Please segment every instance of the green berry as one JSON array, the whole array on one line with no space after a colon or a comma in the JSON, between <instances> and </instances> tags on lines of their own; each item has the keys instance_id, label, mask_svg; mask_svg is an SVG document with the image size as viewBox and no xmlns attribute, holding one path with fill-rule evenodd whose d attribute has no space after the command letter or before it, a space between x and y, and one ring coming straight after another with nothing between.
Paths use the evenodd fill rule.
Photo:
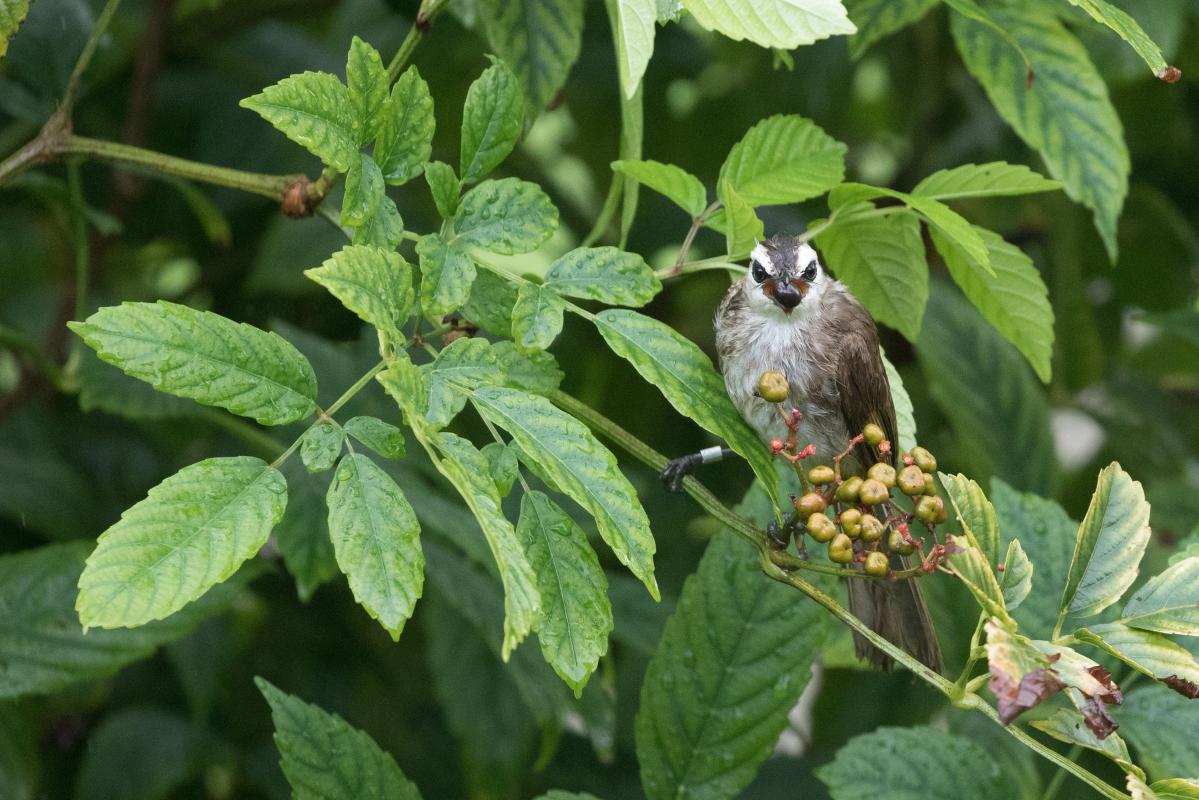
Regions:
<instances>
[{"instance_id":1,"label":"green berry","mask_svg":"<svg viewBox=\"0 0 1199 800\"><path fill-rule=\"evenodd\" d=\"M802 516L809 517L814 514L822 513L826 510L827 504L823 496L815 492L810 492L797 500L795 506Z\"/></svg>"},{"instance_id":2,"label":"green berry","mask_svg":"<svg viewBox=\"0 0 1199 800\"><path fill-rule=\"evenodd\" d=\"M905 467L899 474L897 480L897 485L904 494L910 497L914 497L923 494L925 485L924 474L920 468L914 464Z\"/></svg>"},{"instance_id":3,"label":"green berry","mask_svg":"<svg viewBox=\"0 0 1199 800\"><path fill-rule=\"evenodd\" d=\"M835 495L837 500L844 503L855 503L858 501L859 491L864 481L859 476L853 476L843 481L837 489Z\"/></svg>"},{"instance_id":4,"label":"green berry","mask_svg":"<svg viewBox=\"0 0 1199 800\"><path fill-rule=\"evenodd\" d=\"M818 486L822 486L832 483L835 478L834 470L828 466L815 466L808 473L808 478L811 483Z\"/></svg>"},{"instance_id":5,"label":"green berry","mask_svg":"<svg viewBox=\"0 0 1199 800\"><path fill-rule=\"evenodd\" d=\"M925 448L917 446L910 451L915 466L919 467L923 472L931 474L936 472L937 468L937 462L932 453Z\"/></svg>"},{"instance_id":6,"label":"green berry","mask_svg":"<svg viewBox=\"0 0 1199 800\"><path fill-rule=\"evenodd\" d=\"M817 513L811 515L806 522L809 533L815 541L822 543L831 541L837 534L836 525L823 513Z\"/></svg>"},{"instance_id":7,"label":"green berry","mask_svg":"<svg viewBox=\"0 0 1199 800\"><path fill-rule=\"evenodd\" d=\"M888 540L888 548L890 552L902 555L909 555L915 551L915 546L908 542L898 530L892 530Z\"/></svg>"},{"instance_id":8,"label":"green berry","mask_svg":"<svg viewBox=\"0 0 1199 800\"><path fill-rule=\"evenodd\" d=\"M858 538L862 531L861 524L863 517L862 512L855 508L843 510L839 516L839 518L842 530L851 538Z\"/></svg>"},{"instance_id":9,"label":"green berry","mask_svg":"<svg viewBox=\"0 0 1199 800\"><path fill-rule=\"evenodd\" d=\"M870 467L866 477L879 481L889 488L893 488L896 484L896 470L889 464L879 462Z\"/></svg>"},{"instance_id":10,"label":"green berry","mask_svg":"<svg viewBox=\"0 0 1199 800\"><path fill-rule=\"evenodd\" d=\"M785 375L778 371L767 371L761 375L758 385L758 393L765 401L773 403L780 403L786 400L789 392L789 387Z\"/></svg>"},{"instance_id":11,"label":"green berry","mask_svg":"<svg viewBox=\"0 0 1199 800\"><path fill-rule=\"evenodd\" d=\"M885 577L889 571L889 561L886 555L881 552L875 551L867 554L864 564L864 569L866 574L877 577Z\"/></svg>"},{"instance_id":12,"label":"green berry","mask_svg":"<svg viewBox=\"0 0 1199 800\"><path fill-rule=\"evenodd\" d=\"M848 563L853 560L853 543L849 536L843 533L837 533L829 543L828 550L829 559L837 563Z\"/></svg>"},{"instance_id":13,"label":"green berry","mask_svg":"<svg viewBox=\"0 0 1199 800\"><path fill-rule=\"evenodd\" d=\"M885 501L889 496L889 491L886 485L876 479L868 478L861 485L859 492L859 498L861 503L865 505L876 505Z\"/></svg>"},{"instance_id":14,"label":"green berry","mask_svg":"<svg viewBox=\"0 0 1199 800\"><path fill-rule=\"evenodd\" d=\"M876 446L886 439L885 431L878 425L874 423L869 423L863 429L862 433L865 441L872 446Z\"/></svg>"},{"instance_id":15,"label":"green berry","mask_svg":"<svg viewBox=\"0 0 1199 800\"><path fill-rule=\"evenodd\" d=\"M932 497L937 496L937 492L936 481L932 474L925 472L924 477L925 483L923 495Z\"/></svg>"},{"instance_id":16,"label":"green berry","mask_svg":"<svg viewBox=\"0 0 1199 800\"><path fill-rule=\"evenodd\" d=\"M882 539L884 531L884 525L878 518L871 514L864 514L860 521L860 535L863 540L867 542L876 542Z\"/></svg>"},{"instance_id":17,"label":"green berry","mask_svg":"<svg viewBox=\"0 0 1199 800\"><path fill-rule=\"evenodd\" d=\"M927 523L934 523L943 505L939 498L925 496L921 496L915 505L914 510L915 517L921 521Z\"/></svg>"}]
</instances>

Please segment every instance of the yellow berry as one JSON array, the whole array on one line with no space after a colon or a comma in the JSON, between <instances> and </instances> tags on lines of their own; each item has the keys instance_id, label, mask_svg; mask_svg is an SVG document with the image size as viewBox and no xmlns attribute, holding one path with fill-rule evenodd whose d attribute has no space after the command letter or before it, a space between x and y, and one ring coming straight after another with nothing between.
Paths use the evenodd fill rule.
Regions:
<instances>
[{"instance_id":1,"label":"yellow berry","mask_svg":"<svg viewBox=\"0 0 1199 800\"><path fill-rule=\"evenodd\" d=\"M926 496L937 496L937 492L936 481L932 474L928 473L924 473L924 490L923 494Z\"/></svg>"},{"instance_id":2,"label":"yellow berry","mask_svg":"<svg viewBox=\"0 0 1199 800\"><path fill-rule=\"evenodd\" d=\"M844 503L856 503L858 499L859 491L864 481L859 476L852 476L842 482L838 488L835 495L837 500Z\"/></svg>"},{"instance_id":3,"label":"yellow berry","mask_svg":"<svg viewBox=\"0 0 1199 800\"><path fill-rule=\"evenodd\" d=\"M882 427L874 423L869 423L864 427L862 432L865 442L875 447L885 440L886 434Z\"/></svg>"},{"instance_id":4,"label":"yellow berry","mask_svg":"<svg viewBox=\"0 0 1199 800\"><path fill-rule=\"evenodd\" d=\"M850 538L857 538L861 533L861 526L863 515L861 511L855 508L851 508L841 512L839 518L842 529Z\"/></svg>"},{"instance_id":5,"label":"yellow berry","mask_svg":"<svg viewBox=\"0 0 1199 800\"><path fill-rule=\"evenodd\" d=\"M921 521L927 523L933 523L938 515L940 508L940 498L921 496L915 505L914 510L915 517Z\"/></svg>"},{"instance_id":6,"label":"yellow berry","mask_svg":"<svg viewBox=\"0 0 1199 800\"><path fill-rule=\"evenodd\" d=\"M819 486L826 485L833 482L835 475L833 469L828 466L815 466L808 473L808 478L811 483Z\"/></svg>"},{"instance_id":7,"label":"yellow berry","mask_svg":"<svg viewBox=\"0 0 1199 800\"><path fill-rule=\"evenodd\" d=\"M884 525L878 518L871 514L864 514L860 521L860 534L862 539L867 542L875 542L881 540L884 532Z\"/></svg>"},{"instance_id":8,"label":"yellow berry","mask_svg":"<svg viewBox=\"0 0 1199 800\"><path fill-rule=\"evenodd\" d=\"M827 508L827 504L823 496L816 492L812 492L804 495L796 501L796 509L805 517L824 512Z\"/></svg>"},{"instance_id":9,"label":"yellow berry","mask_svg":"<svg viewBox=\"0 0 1199 800\"><path fill-rule=\"evenodd\" d=\"M923 494L925 485L924 474L920 468L914 464L905 467L899 474L897 480L897 484L901 491L907 496L912 497Z\"/></svg>"},{"instance_id":10,"label":"yellow berry","mask_svg":"<svg viewBox=\"0 0 1199 800\"><path fill-rule=\"evenodd\" d=\"M848 563L853 560L853 543L849 536L843 533L838 533L832 539L829 544L828 551L829 559L837 563Z\"/></svg>"},{"instance_id":11,"label":"yellow berry","mask_svg":"<svg viewBox=\"0 0 1199 800\"><path fill-rule=\"evenodd\" d=\"M871 466L866 477L879 481L889 488L893 488L896 484L896 471L892 465L880 462Z\"/></svg>"},{"instance_id":12,"label":"yellow berry","mask_svg":"<svg viewBox=\"0 0 1199 800\"><path fill-rule=\"evenodd\" d=\"M867 554L864 564L864 570L869 575L877 577L883 577L887 575L889 571L889 561L887 557L884 553L875 551Z\"/></svg>"},{"instance_id":13,"label":"yellow berry","mask_svg":"<svg viewBox=\"0 0 1199 800\"><path fill-rule=\"evenodd\" d=\"M924 472L931 474L936 472L937 468L937 462L932 453L925 448L917 446L910 451L914 464Z\"/></svg>"},{"instance_id":14,"label":"yellow berry","mask_svg":"<svg viewBox=\"0 0 1199 800\"><path fill-rule=\"evenodd\" d=\"M896 553L902 555L909 555L914 552L915 547L905 539L902 533L897 530L892 530L889 537L888 544L888 548L892 553Z\"/></svg>"},{"instance_id":15,"label":"yellow berry","mask_svg":"<svg viewBox=\"0 0 1199 800\"><path fill-rule=\"evenodd\" d=\"M837 534L836 526L825 514L821 513L811 514L807 521L807 525L808 531L812 538L818 542L823 543L828 542L834 538Z\"/></svg>"},{"instance_id":16,"label":"yellow berry","mask_svg":"<svg viewBox=\"0 0 1199 800\"><path fill-rule=\"evenodd\" d=\"M773 403L781 403L787 399L789 388L785 375L778 371L767 371L762 374L758 383L758 393L765 401Z\"/></svg>"},{"instance_id":17,"label":"yellow berry","mask_svg":"<svg viewBox=\"0 0 1199 800\"><path fill-rule=\"evenodd\" d=\"M859 492L859 498L861 503L865 505L876 505L885 501L889 496L889 489L881 482L872 478L868 478L861 485Z\"/></svg>"}]
</instances>

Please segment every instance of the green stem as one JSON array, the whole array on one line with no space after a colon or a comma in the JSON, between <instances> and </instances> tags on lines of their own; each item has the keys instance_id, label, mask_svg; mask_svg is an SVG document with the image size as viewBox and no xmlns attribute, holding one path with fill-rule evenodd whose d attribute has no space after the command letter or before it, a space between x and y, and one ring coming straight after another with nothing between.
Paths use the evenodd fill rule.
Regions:
<instances>
[{"instance_id":1,"label":"green stem","mask_svg":"<svg viewBox=\"0 0 1199 800\"><path fill-rule=\"evenodd\" d=\"M299 180L305 180L303 175L273 175L248 172L184 159L129 145L71 135L56 149L58 154L75 154L111 162L115 164L140 168L240 190L279 200L287 188Z\"/></svg>"},{"instance_id":2,"label":"green stem","mask_svg":"<svg viewBox=\"0 0 1199 800\"><path fill-rule=\"evenodd\" d=\"M90 271L90 255L87 228L86 208L82 190L79 159L73 158L67 161L67 180L75 261L74 319L83 320L87 312ZM81 358L82 338L72 337L68 359L63 371L68 376L73 376Z\"/></svg>"},{"instance_id":3,"label":"green stem","mask_svg":"<svg viewBox=\"0 0 1199 800\"><path fill-rule=\"evenodd\" d=\"M25 355L30 365L37 369L56 389L63 390L64 386L64 379L61 368L39 348L37 344L19 331L4 325L0 324L0 345Z\"/></svg>"},{"instance_id":4,"label":"green stem","mask_svg":"<svg viewBox=\"0 0 1199 800\"><path fill-rule=\"evenodd\" d=\"M976 627L972 635L968 651L969 655L965 664L958 678L955 682L955 686L960 690L965 687L972 671L977 661L977 655L976 650L979 643L979 638L988 617L985 612L980 614Z\"/></svg>"},{"instance_id":5,"label":"green stem","mask_svg":"<svg viewBox=\"0 0 1199 800\"><path fill-rule=\"evenodd\" d=\"M82 77L90 63L119 5L122 0L108 0L99 15L93 27L68 80L60 107L68 116L75 103Z\"/></svg>"},{"instance_id":6,"label":"green stem","mask_svg":"<svg viewBox=\"0 0 1199 800\"><path fill-rule=\"evenodd\" d=\"M384 360L378 363L362 376L348 389L324 412L326 416L331 416L339 410L348 402L372 380L389 366L388 361Z\"/></svg>"},{"instance_id":7,"label":"green stem","mask_svg":"<svg viewBox=\"0 0 1199 800\"><path fill-rule=\"evenodd\" d=\"M745 267L732 262L729 255L725 254L720 256L712 257L684 263L680 266L667 267L656 271L655 275L661 280L698 272L716 270L727 271L737 276L745 273Z\"/></svg>"},{"instance_id":8,"label":"green stem","mask_svg":"<svg viewBox=\"0 0 1199 800\"><path fill-rule=\"evenodd\" d=\"M1041 796L1041 800L1053 800L1066 778L1067 772L1063 770L1056 770ZM1066 756L1069 760L1074 761L1082 754L1084 748L1080 745L1075 744L1068 752Z\"/></svg>"},{"instance_id":9,"label":"green stem","mask_svg":"<svg viewBox=\"0 0 1199 800\"><path fill-rule=\"evenodd\" d=\"M423 35L419 14L418 15L418 22L411 26L405 38L389 63L387 69L389 82L394 82L409 59Z\"/></svg>"},{"instance_id":10,"label":"green stem","mask_svg":"<svg viewBox=\"0 0 1199 800\"><path fill-rule=\"evenodd\" d=\"M620 206L624 181L630 179L622 174L614 174L607 197L591 230L583 240L580 246L585 247L591 246L601 238L611 225L616 212Z\"/></svg>"}]
</instances>

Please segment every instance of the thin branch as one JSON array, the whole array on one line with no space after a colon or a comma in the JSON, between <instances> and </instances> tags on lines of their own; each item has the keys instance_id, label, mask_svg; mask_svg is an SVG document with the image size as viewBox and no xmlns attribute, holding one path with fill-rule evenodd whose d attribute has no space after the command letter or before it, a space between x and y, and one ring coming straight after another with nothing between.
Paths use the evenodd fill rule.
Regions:
<instances>
[{"instance_id":1,"label":"thin branch","mask_svg":"<svg viewBox=\"0 0 1199 800\"><path fill-rule=\"evenodd\" d=\"M98 17L68 80L59 110L69 116L77 97L82 77L90 63L116 11L120 4L121 0L108 0Z\"/></svg>"}]
</instances>

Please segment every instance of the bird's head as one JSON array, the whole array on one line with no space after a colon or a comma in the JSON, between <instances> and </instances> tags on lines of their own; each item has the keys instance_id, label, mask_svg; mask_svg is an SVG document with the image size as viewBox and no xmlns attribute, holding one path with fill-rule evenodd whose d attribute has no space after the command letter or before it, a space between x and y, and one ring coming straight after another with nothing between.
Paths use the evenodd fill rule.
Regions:
<instances>
[{"instance_id":1,"label":"bird's head","mask_svg":"<svg viewBox=\"0 0 1199 800\"><path fill-rule=\"evenodd\" d=\"M819 298L829 280L814 249L807 243L793 236L777 235L768 240L757 244L751 253L749 273L746 278L746 295L749 306L761 314L791 318L807 316L818 304Z\"/></svg>"}]
</instances>

